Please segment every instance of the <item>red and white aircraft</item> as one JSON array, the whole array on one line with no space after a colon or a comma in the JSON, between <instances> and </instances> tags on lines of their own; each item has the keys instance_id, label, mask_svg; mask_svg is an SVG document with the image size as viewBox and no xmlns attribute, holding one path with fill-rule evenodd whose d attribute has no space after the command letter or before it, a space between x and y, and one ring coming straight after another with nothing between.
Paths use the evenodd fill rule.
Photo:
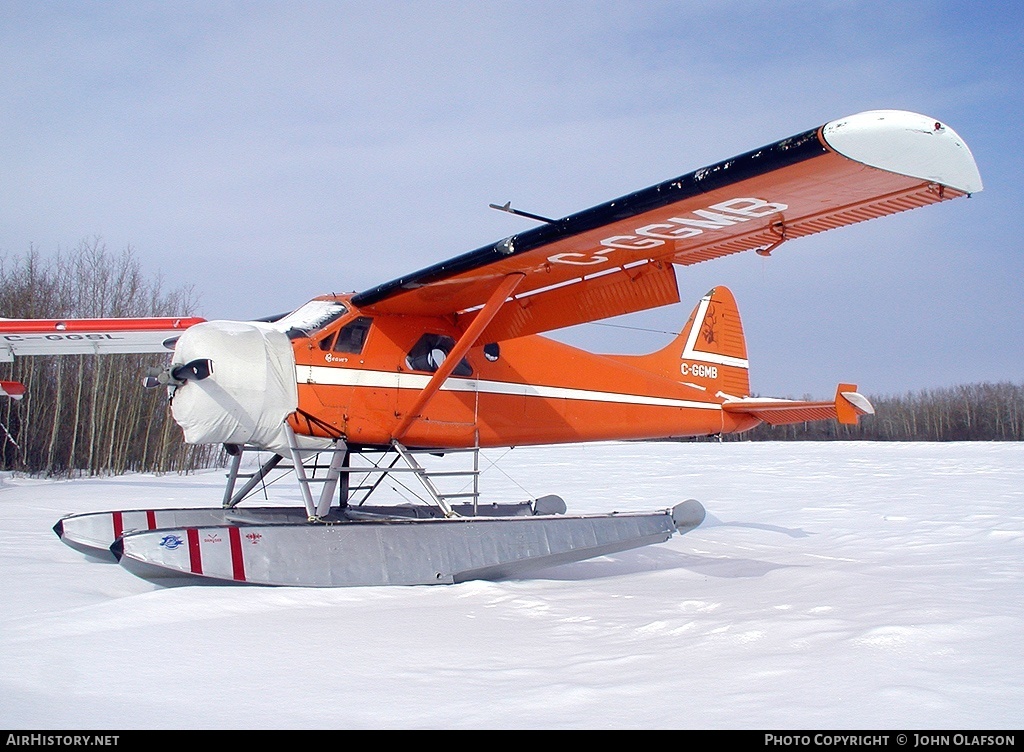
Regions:
<instances>
[{"instance_id":1,"label":"red and white aircraft","mask_svg":"<svg viewBox=\"0 0 1024 752\"><path fill-rule=\"evenodd\" d=\"M832 401L812 402L751 397L745 341L736 302L726 287L716 287L701 299L674 342L645 356L596 355L546 338L544 332L679 301L675 275L679 268L747 250L767 256L787 240L979 192L983 185L969 148L950 127L932 118L901 111L872 111L853 115L540 226L356 294L320 296L274 322L208 321L193 319L58 321L0 321L0 358L59 352L174 352L168 367L150 380L168 387L172 411L188 442L224 444L237 458L249 447L274 452L257 479L288 458L299 478L305 510L236 507L254 483L236 492L237 461L220 509L117 511L67 517L56 528L67 543L90 549L112 547L122 564L143 575L182 573L235 581L322 586L445 582L502 576L657 542L700 524L704 510L695 500L655 513L570 516L556 496L518 505L453 504L436 486L414 453L621 439L657 439L738 433L765 422L777 425L829 418L852 424L873 408L852 384L840 384ZM357 503L350 459L376 454L393 458L357 472L397 472L397 461L420 478L437 508L432 511ZM317 499L302 461L317 451L333 457Z\"/></svg>"}]
</instances>

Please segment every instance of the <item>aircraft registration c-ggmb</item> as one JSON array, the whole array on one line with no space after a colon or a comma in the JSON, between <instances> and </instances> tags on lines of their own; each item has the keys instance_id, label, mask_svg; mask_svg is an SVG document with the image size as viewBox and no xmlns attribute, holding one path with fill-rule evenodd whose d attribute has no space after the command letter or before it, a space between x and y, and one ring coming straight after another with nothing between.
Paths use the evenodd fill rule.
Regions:
<instances>
[{"instance_id":1,"label":"aircraft registration c-ggmb","mask_svg":"<svg viewBox=\"0 0 1024 752\"><path fill-rule=\"evenodd\" d=\"M649 355L597 355L545 338L543 332L679 302L676 268L750 250L767 255L789 240L979 192L982 181L967 145L946 123L914 113L886 110L853 115L537 227L355 294L320 296L273 322L191 319L0 320L0 358L65 353L165 352L174 349L169 364L149 381L167 387L172 414L190 444L223 444L234 457L222 507L108 511L64 517L55 528L65 543L92 553L109 549L125 567L142 576L199 576L225 581L316 586L443 583L508 576L666 540L701 524L705 509L693 499L656 512L570 516L558 496L514 504L480 504L477 487L461 502L443 493L417 456L493 447L612 440L646 440L741 433L763 422L773 425L828 419L850 424L874 410L853 384L839 384L834 400L815 402L751 397L746 346L736 301L725 286L707 292L671 344ZM286 466L295 472L304 507L239 507L261 478ZM430 506L366 504L382 476L402 470L422 481ZM235 488L243 452L256 449L273 453L242 488ZM330 456L326 478L310 478L310 457ZM20 384L2 381L3 392L20 398Z\"/></svg>"}]
</instances>

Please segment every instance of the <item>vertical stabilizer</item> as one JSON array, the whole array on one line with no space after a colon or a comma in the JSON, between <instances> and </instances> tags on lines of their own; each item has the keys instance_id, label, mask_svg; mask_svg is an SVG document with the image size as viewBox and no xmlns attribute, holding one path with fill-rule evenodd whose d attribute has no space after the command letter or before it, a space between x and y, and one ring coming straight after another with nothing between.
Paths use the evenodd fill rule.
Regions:
<instances>
[{"instance_id":1,"label":"vertical stabilizer","mask_svg":"<svg viewBox=\"0 0 1024 752\"><path fill-rule=\"evenodd\" d=\"M731 397L744 397L750 394L747 354L741 320L736 302L730 290L723 286L718 286L707 293L697 304L679 335L666 348L646 356L628 356L620 359L635 366L704 390L710 395L722 393Z\"/></svg>"}]
</instances>

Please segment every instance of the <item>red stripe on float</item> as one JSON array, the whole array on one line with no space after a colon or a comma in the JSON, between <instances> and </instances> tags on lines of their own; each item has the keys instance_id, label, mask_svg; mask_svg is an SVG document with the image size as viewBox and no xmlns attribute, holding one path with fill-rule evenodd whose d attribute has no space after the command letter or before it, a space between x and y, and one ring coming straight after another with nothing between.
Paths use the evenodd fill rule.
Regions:
<instances>
[{"instance_id":1,"label":"red stripe on float","mask_svg":"<svg viewBox=\"0 0 1024 752\"><path fill-rule=\"evenodd\" d=\"M197 529L193 528L187 528L187 535L190 558L190 568L192 573L199 574L203 573L200 549L199 534Z\"/></svg>"},{"instance_id":2,"label":"red stripe on float","mask_svg":"<svg viewBox=\"0 0 1024 752\"><path fill-rule=\"evenodd\" d=\"M113 532L115 540L121 537L123 532L123 523L122 512L116 511L112 513Z\"/></svg>"},{"instance_id":3,"label":"red stripe on float","mask_svg":"<svg viewBox=\"0 0 1024 752\"><path fill-rule=\"evenodd\" d=\"M153 530L157 528L155 510L147 510L147 524L149 530Z\"/></svg>"},{"instance_id":4,"label":"red stripe on float","mask_svg":"<svg viewBox=\"0 0 1024 752\"><path fill-rule=\"evenodd\" d=\"M242 551L240 530L236 527L229 527L229 536L233 574L233 579L237 581L245 581L245 572Z\"/></svg>"}]
</instances>

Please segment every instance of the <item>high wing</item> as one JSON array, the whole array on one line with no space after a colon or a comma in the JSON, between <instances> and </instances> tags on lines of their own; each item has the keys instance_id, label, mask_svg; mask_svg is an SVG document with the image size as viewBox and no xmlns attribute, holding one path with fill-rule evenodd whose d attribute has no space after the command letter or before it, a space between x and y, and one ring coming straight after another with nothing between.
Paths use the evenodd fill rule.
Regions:
<instances>
[{"instance_id":1,"label":"high wing","mask_svg":"<svg viewBox=\"0 0 1024 752\"><path fill-rule=\"evenodd\" d=\"M747 250L768 254L784 241L981 191L981 179L969 148L951 128L924 115L881 109L853 115L540 226L354 295L351 301L365 312L454 317L464 329L507 275L523 275L513 294L476 341L497 341L679 302L674 266L685 266Z\"/></svg>"},{"instance_id":2,"label":"high wing","mask_svg":"<svg viewBox=\"0 0 1024 752\"><path fill-rule=\"evenodd\" d=\"M195 317L145 317L139 318L51 319L0 319L0 362L11 362L15 356L40 355L143 353L169 353L173 351L175 341L185 329L205 319Z\"/></svg>"}]
</instances>

